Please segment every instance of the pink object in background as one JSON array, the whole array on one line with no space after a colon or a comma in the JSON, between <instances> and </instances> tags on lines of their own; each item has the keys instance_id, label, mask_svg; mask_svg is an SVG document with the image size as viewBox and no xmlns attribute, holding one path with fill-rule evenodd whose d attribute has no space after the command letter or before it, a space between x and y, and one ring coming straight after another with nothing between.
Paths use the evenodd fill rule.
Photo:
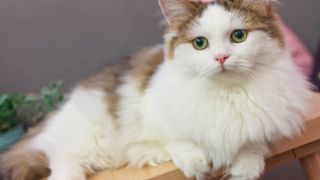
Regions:
<instances>
[{"instance_id":1,"label":"pink object in background","mask_svg":"<svg viewBox=\"0 0 320 180\"><path fill-rule=\"evenodd\" d=\"M301 70L305 75L310 76L312 72L314 61L313 57L303 44L293 32L285 25L283 25L283 29L285 37L286 42L289 49L294 62Z\"/></svg>"}]
</instances>

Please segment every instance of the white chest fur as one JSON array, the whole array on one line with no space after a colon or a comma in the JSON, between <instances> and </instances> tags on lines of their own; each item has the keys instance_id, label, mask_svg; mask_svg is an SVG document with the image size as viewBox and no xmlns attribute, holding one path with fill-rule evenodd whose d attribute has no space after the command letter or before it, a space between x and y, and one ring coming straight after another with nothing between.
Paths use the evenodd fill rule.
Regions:
<instances>
[{"instance_id":1,"label":"white chest fur","mask_svg":"<svg viewBox=\"0 0 320 180\"><path fill-rule=\"evenodd\" d=\"M250 83L237 88L233 87L223 88L216 83L212 83L207 79L201 79L184 76L170 68L168 64L164 64L159 70L146 94L143 109L145 116L144 121L148 128L152 130L147 133L149 137L156 133L155 137L161 138L166 140L181 139L191 140L204 148L213 159L218 158L220 163L227 161L244 145L253 142L265 143L268 141L273 141L283 136L291 136L300 130L301 122L300 112L304 105L305 98L298 94L299 90L293 90L291 84L280 77L276 80L270 81L276 77L261 77L258 82ZM289 102L293 100L299 101L303 104ZM304 84L300 84L301 89L306 89ZM273 75L278 76L275 72ZM301 82L304 82L301 77Z\"/></svg>"}]
</instances>

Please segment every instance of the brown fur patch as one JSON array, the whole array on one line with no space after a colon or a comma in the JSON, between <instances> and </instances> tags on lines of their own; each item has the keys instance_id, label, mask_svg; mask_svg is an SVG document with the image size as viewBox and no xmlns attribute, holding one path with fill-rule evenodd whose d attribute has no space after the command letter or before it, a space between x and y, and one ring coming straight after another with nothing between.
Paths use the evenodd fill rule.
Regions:
<instances>
[{"instance_id":1,"label":"brown fur patch","mask_svg":"<svg viewBox=\"0 0 320 180\"><path fill-rule=\"evenodd\" d=\"M112 118L117 118L117 114L118 104L120 96L117 92L117 88L123 83L123 76L129 76L137 80L137 89L142 93L147 87L150 79L154 73L159 64L163 62L164 57L164 53L162 48L158 47L147 49L143 49L138 52L123 62L106 68L98 74L86 80L79 85L86 88L94 88L101 89L106 92L107 96L108 108L109 106L108 112L114 117Z\"/></svg>"},{"instance_id":2,"label":"brown fur patch","mask_svg":"<svg viewBox=\"0 0 320 180\"><path fill-rule=\"evenodd\" d=\"M128 60L126 61L106 68L101 72L91 77L80 84L81 87L98 89L102 89L103 91L107 93L107 98L106 100L109 106L108 107L108 113L109 111L114 118L116 118L115 113L117 109L117 103L119 99L119 97L116 91L117 87L122 83L121 78L124 72L128 71L131 68Z\"/></svg>"},{"instance_id":3,"label":"brown fur patch","mask_svg":"<svg viewBox=\"0 0 320 180\"><path fill-rule=\"evenodd\" d=\"M144 49L135 54L132 58L130 63L132 67L132 69L129 73L129 75L135 77L139 80L139 84L138 87L141 93L145 92L144 91L148 86L149 81L152 76L156 71L158 66L164 61L164 52L162 48L158 47L159 48L148 49Z\"/></svg>"},{"instance_id":4,"label":"brown fur patch","mask_svg":"<svg viewBox=\"0 0 320 180\"><path fill-rule=\"evenodd\" d=\"M29 149L27 148L30 143L31 139L41 132L43 128L43 123L34 128L30 129L28 133L23 137L23 139L6 152L2 153L0 157L0 177L4 180L33 180L42 178L46 177L50 174L50 170L48 168L48 162L47 158L43 153Z\"/></svg>"}]
</instances>

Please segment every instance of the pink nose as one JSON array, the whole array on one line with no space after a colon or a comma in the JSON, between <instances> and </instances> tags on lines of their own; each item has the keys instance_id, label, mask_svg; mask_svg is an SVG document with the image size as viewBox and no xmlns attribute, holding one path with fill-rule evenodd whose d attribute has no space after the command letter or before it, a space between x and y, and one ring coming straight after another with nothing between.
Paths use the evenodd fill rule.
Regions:
<instances>
[{"instance_id":1,"label":"pink nose","mask_svg":"<svg viewBox=\"0 0 320 180\"><path fill-rule=\"evenodd\" d=\"M216 62L217 60L222 66L225 62L229 57L229 55L217 55L215 58Z\"/></svg>"}]
</instances>

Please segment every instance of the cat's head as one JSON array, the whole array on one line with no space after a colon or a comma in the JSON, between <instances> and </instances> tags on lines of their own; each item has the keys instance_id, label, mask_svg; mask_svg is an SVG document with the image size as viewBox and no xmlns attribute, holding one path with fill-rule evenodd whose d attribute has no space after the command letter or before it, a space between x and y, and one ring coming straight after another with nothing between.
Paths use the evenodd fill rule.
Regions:
<instances>
[{"instance_id":1,"label":"cat's head","mask_svg":"<svg viewBox=\"0 0 320 180\"><path fill-rule=\"evenodd\" d=\"M166 59L173 62L183 69L198 76L207 77L227 77L228 74L239 75L249 75L254 73L254 69L259 66L264 66L276 59L278 53L284 51L284 39L282 34L278 17L274 9L275 0L216 0L211 3L207 3L191 2L191 0L159 0L163 12L166 19L167 31L165 36L166 44Z\"/></svg>"}]
</instances>

